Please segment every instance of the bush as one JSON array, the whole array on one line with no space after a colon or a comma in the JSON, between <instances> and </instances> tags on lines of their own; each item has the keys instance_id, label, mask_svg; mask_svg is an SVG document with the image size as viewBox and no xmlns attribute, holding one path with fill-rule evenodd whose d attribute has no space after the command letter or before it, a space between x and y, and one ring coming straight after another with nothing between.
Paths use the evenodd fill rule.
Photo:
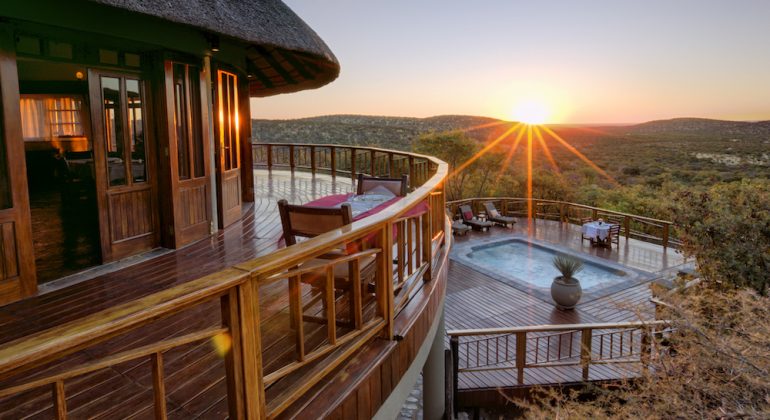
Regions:
<instances>
[{"instance_id":1,"label":"bush","mask_svg":"<svg viewBox=\"0 0 770 420\"><path fill-rule=\"evenodd\" d=\"M527 418L648 418L655 419L678 418L766 418L770 415L770 359L767 355L767 340L770 335L770 299L758 295L749 289L724 293L708 287L696 287L685 293L671 297L671 309L662 315L674 321L675 332L660 341L647 374L637 381L613 386L596 386L565 394L555 390L545 391L534 402L516 401L517 405L525 408Z\"/></svg>"},{"instance_id":2,"label":"bush","mask_svg":"<svg viewBox=\"0 0 770 420\"><path fill-rule=\"evenodd\" d=\"M675 197L671 210L673 221L680 226L680 233L685 254L695 258L702 277L713 285L725 288L752 287L761 294L766 295L770 278L770 180L745 180L741 182L726 184L719 184L701 192L683 191Z\"/></svg>"}]
</instances>

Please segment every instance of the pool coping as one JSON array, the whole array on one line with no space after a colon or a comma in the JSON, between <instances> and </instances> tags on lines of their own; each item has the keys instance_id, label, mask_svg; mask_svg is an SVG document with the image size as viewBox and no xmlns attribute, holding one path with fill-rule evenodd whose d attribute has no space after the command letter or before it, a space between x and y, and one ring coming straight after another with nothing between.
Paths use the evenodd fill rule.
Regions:
<instances>
[{"instance_id":1,"label":"pool coping","mask_svg":"<svg viewBox=\"0 0 770 420\"><path fill-rule=\"evenodd\" d=\"M538 287L517 277L492 271L473 262L467 255L479 248L485 248L506 243L517 242L531 244L538 247L576 257L593 264L628 273L628 280L617 284L608 285L590 290L584 290L580 303L586 303L617 292L642 284L651 282L658 277L656 273L645 271L585 253L554 243L536 239L525 235L514 234L504 238L499 237L458 243L454 243L449 257L453 261L464 265L495 280L499 281L546 302L553 304L550 292L550 287Z\"/></svg>"}]
</instances>

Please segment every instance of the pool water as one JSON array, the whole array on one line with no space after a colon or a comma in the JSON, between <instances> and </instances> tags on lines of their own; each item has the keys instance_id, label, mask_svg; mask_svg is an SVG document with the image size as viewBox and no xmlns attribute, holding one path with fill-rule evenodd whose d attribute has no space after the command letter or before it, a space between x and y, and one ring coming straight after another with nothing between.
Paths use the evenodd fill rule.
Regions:
<instances>
[{"instance_id":1,"label":"pool water","mask_svg":"<svg viewBox=\"0 0 770 420\"><path fill-rule=\"evenodd\" d=\"M475 247L465 255L467 262L482 269L489 274L495 274L508 280L519 281L538 288L549 288L554 278L560 275L552 263L553 257L562 252L548 247L522 240L509 240ZM583 270L574 276L579 279L584 291L589 291L594 288L601 288L626 282L630 279L629 273L621 269L598 263L579 256L571 254L584 262Z\"/></svg>"}]
</instances>

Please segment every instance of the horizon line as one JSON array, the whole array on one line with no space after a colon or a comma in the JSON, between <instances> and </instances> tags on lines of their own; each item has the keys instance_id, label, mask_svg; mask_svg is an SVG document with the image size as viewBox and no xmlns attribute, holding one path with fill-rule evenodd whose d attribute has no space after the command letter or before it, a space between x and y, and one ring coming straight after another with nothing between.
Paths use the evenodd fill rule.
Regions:
<instances>
[{"instance_id":1,"label":"horizon line","mask_svg":"<svg viewBox=\"0 0 770 420\"><path fill-rule=\"evenodd\" d=\"M278 118L250 117L253 120L287 121L328 117L338 117L342 116L361 117L398 118L411 119L427 119L439 117L463 117L484 118L491 119L508 123L518 123L518 121L509 120L493 117L479 115L465 114L440 114L424 117L389 115L365 114L359 114L339 113L337 114L322 114L310 116L287 118ZM763 119L740 120L734 119L725 119L706 117L697 117L689 116L687 117L673 117L656 119L633 122L558 122L539 124L547 126L627 126L659 121L667 121L687 119L705 120L727 122L750 123L754 123L770 121L770 117Z\"/></svg>"}]
</instances>

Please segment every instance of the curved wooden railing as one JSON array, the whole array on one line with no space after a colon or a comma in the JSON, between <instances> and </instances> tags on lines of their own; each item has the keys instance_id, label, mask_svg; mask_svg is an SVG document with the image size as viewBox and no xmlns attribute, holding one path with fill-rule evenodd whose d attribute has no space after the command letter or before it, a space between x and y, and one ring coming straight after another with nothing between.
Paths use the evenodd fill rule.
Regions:
<instances>
[{"instance_id":1,"label":"curved wooden railing","mask_svg":"<svg viewBox=\"0 0 770 420\"><path fill-rule=\"evenodd\" d=\"M472 198L447 202L447 208L454 214L458 214L459 205L470 204L475 212L484 211L483 202L494 202L500 212L510 216L528 218L528 207L531 200L532 206L532 217L542 219L578 224L580 220L589 217L595 220L601 218L608 222L617 224L621 226L621 231L626 238L632 238L660 245L664 247L679 247L681 243L674 235L674 226L673 222L574 203L564 201L510 197L487 197L483 198Z\"/></svg>"},{"instance_id":2,"label":"curved wooden railing","mask_svg":"<svg viewBox=\"0 0 770 420\"><path fill-rule=\"evenodd\" d=\"M436 169L436 164L432 158L420 155L377 148L327 144L288 144L254 143L252 150L253 163L255 167L274 169L306 170L316 173L327 173L333 175L345 175L354 179L360 173L372 176L397 178L404 174L409 175L410 187L414 188L424 184Z\"/></svg>"},{"instance_id":3,"label":"curved wooden railing","mask_svg":"<svg viewBox=\"0 0 770 420\"><path fill-rule=\"evenodd\" d=\"M164 378L163 355L168 350L203 340L211 340L222 350L225 363L230 418L264 418L276 416L375 336L394 340L394 320L425 282L433 280L433 264L445 250L444 182L448 172L446 164L432 157L370 148L301 145L313 151L315 165L304 166L295 146L286 169L328 172L334 176L354 176L358 173L382 175L381 166L384 158L387 175L410 174L413 190L406 197L379 213L314 238L218 272L49 330L8 343L0 347L0 379L5 379L84 349L202 304L218 301L223 324L114 354L52 375L21 382L0 390L0 399L40 387L50 387L56 418L67 418L67 411L64 381L126 361L150 359L156 418L166 418L166 395ZM326 292L309 298L308 287L298 280L307 270L302 264L312 260L317 263L312 270L325 272ZM334 291L334 266L347 264L354 290L349 301L339 300ZM261 322L269 324L273 337L281 337L287 345L281 357L266 361L268 354L262 346ZM255 159L255 164L275 168L284 166L279 149L285 145L254 145L256 158L264 149L270 157L267 161ZM364 271L362 260L375 258L372 283L360 281ZM325 148L336 158L318 158L317 153ZM271 386L281 381L291 381L291 386ZM339 253L340 249L357 250L351 254ZM310 332L304 324L319 325ZM278 322L288 312L288 323ZM264 306L265 298L277 303ZM344 150L349 160L338 158ZM372 172L362 172L361 162Z\"/></svg>"},{"instance_id":4,"label":"curved wooden railing","mask_svg":"<svg viewBox=\"0 0 770 420\"><path fill-rule=\"evenodd\" d=\"M515 383L500 383L499 387L528 385L525 380L525 371L530 369L572 366L581 366L581 376L584 381L590 380L590 369L592 365L637 363L643 368L648 364L654 341L650 338L672 322L658 320L610 323L594 323L530 326L507 328L495 328L447 331L452 355L452 377L454 398L457 402L458 374L483 371L516 371Z\"/></svg>"}]
</instances>

